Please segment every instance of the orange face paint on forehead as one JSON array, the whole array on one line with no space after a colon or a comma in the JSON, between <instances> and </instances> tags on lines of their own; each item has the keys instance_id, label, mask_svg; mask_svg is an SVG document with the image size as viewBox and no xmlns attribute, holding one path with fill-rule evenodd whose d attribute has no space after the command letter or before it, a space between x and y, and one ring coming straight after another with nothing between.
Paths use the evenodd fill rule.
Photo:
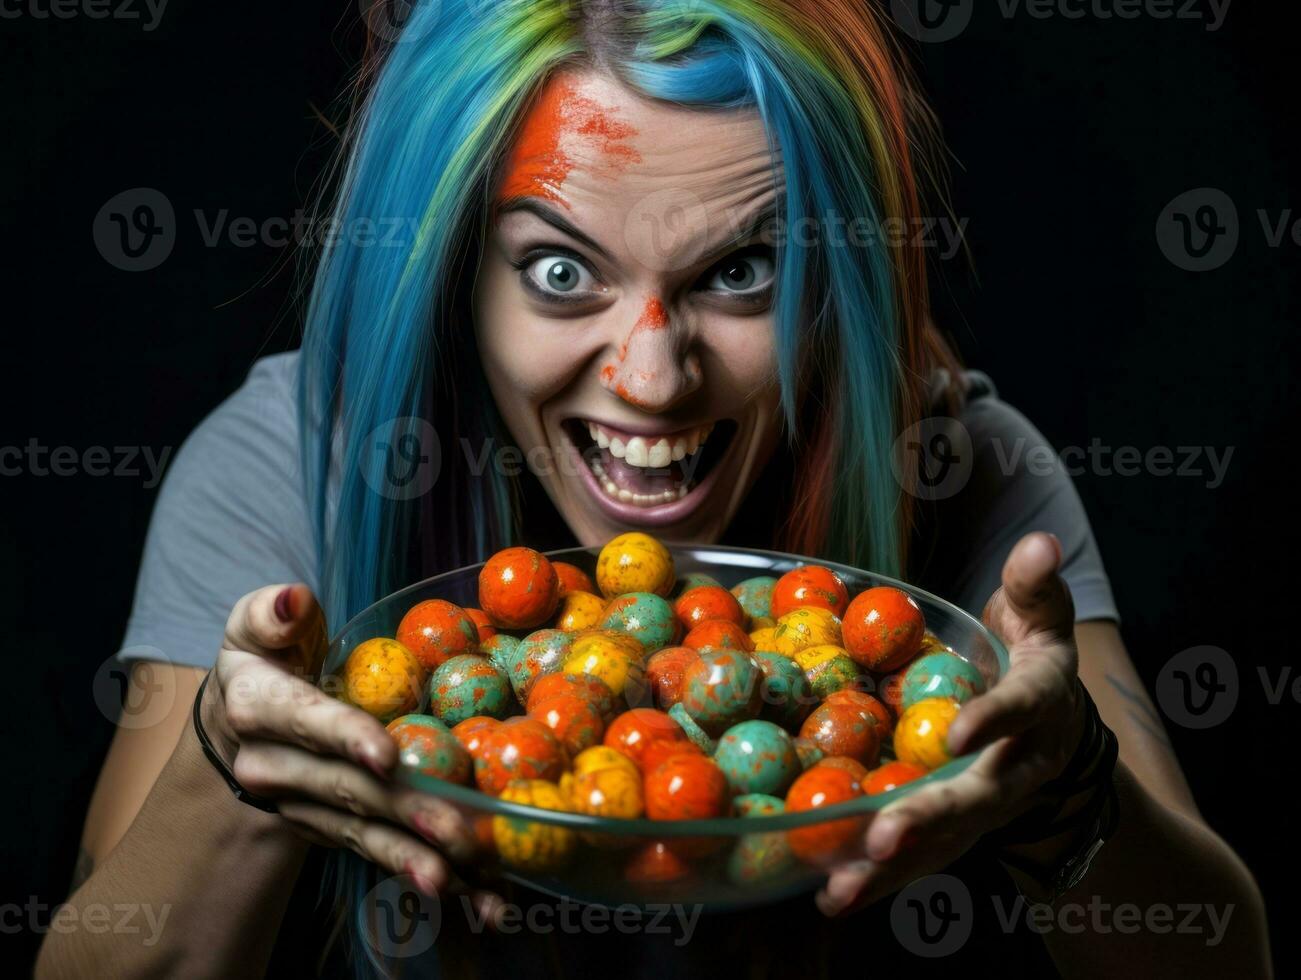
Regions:
<instances>
[{"instance_id":1,"label":"orange face paint on forehead","mask_svg":"<svg viewBox=\"0 0 1301 980\"><path fill-rule=\"evenodd\" d=\"M582 143L597 151L603 161L602 170L614 174L631 163L641 162L640 154L626 142L638 134L634 127L615 118L615 110L579 93L575 78L560 72L546 83L526 115L506 166L498 203L521 197L540 197L570 208L560 190L576 164L571 154Z\"/></svg>"}]
</instances>

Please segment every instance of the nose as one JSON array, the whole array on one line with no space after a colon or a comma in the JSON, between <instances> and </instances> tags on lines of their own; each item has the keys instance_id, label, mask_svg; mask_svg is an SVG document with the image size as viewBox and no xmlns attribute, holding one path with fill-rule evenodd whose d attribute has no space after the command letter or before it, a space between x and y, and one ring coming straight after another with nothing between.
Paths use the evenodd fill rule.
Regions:
<instances>
[{"instance_id":1,"label":"nose","mask_svg":"<svg viewBox=\"0 0 1301 980\"><path fill-rule=\"evenodd\" d=\"M624 401L645 412L664 412L699 389L702 383L702 372L697 354L690 349L688 331L672 318L660 298L648 297L638 317L610 362L601 371L602 383Z\"/></svg>"}]
</instances>

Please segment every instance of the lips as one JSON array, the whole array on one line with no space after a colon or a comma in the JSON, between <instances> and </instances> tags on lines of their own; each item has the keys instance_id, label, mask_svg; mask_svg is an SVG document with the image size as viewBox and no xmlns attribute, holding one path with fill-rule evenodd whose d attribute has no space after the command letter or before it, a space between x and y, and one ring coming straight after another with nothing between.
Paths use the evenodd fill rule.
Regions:
<instances>
[{"instance_id":1,"label":"lips","mask_svg":"<svg viewBox=\"0 0 1301 980\"><path fill-rule=\"evenodd\" d=\"M725 453L737 428L729 419L668 432L635 432L587 419L569 419L564 426L583 462L582 475L598 504L621 521L636 520L653 523L669 522L694 508L705 495L717 462Z\"/></svg>"}]
</instances>

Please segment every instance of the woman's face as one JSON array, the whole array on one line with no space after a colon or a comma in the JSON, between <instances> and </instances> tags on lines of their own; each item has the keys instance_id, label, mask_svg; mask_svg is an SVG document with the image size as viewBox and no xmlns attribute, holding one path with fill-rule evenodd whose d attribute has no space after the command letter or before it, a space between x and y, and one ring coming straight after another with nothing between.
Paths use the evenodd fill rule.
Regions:
<instances>
[{"instance_id":1,"label":"woman's face","mask_svg":"<svg viewBox=\"0 0 1301 980\"><path fill-rule=\"evenodd\" d=\"M500 178L493 219L475 291L476 331L484 368L497 406L520 449L578 539L589 546L629 528L645 528L669 539L710 541L722 533L769 457L778 437L778 394L771 308L775 268L770 229L780 177L756 112L694 110L646 100L602 73L578 72L554 76L529 113Z\"/></svg>"}]
</instances>

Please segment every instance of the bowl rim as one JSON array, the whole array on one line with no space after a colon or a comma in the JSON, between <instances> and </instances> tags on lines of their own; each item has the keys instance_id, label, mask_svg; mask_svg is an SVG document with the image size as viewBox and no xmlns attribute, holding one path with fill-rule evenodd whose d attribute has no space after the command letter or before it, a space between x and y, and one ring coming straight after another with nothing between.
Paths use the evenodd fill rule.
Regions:
<instances>
[{"instance_id":1,"label":"bowl rim","mask_svg":"<svg viewBox=\"0 0 1301 980\"><path fill-rule=\"evenodd\" d=\"M845 802L818 809L767 816L725 817L672 821L607 817L553 810L502 800L479 790L409 770L395 771L395 781L414 789L495 816L512 817L589 832L594 831L651 838L694 836L722 836L792 830L840 818L861 816L879 810L929 784L949 779L963 772L977 757L979 751L965 754L915 780L884 793L859 796ZM706 552L792 562L792 568L813 563L856 579L872 579L876 584L891 586L932 603L969 622L990 647L998 663L1000 681L1010 668L1010 658L1004 642L976 617L954 603L921 588L883 574L817 558L773 550L727 545L702 544L657 539L673 553L690 552L697 561L707 562ZM355 614L331 637L329 649L332 653L341 638L377 609L444 580L482 569L486 560L445 571L409 585L380 598ZM550 561L565 561L568 556L597 556L602 548L577 546L542 552Z\"/></svg>"}]
</instances>

